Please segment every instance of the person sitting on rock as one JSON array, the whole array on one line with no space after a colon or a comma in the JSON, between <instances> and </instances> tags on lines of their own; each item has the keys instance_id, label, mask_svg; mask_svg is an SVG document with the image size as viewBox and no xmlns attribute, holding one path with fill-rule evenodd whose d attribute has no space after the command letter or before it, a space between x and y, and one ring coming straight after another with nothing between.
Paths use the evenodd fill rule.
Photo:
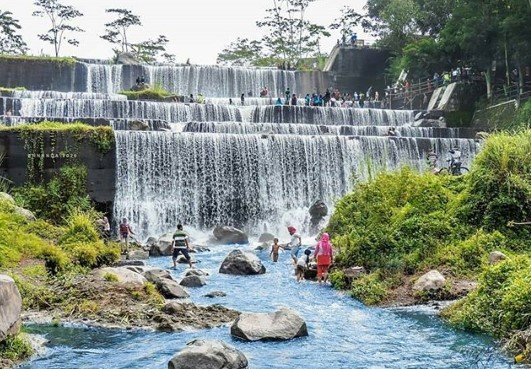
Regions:
<instances>
[{"instance_id":1,"label":"person sitting on rock","mask_svg":"<svg viewBox=\"0 0 531 369\"><path fill-rule=\"evenodd\" d=\"M272 257L273 262L277 262L278 260L279 254L279 250L280 248L284 249L285 248L281 245L277 243L279 242L278 238L274 238L272 247L270 255L270 257Z\"/></svg>"},{"instance_id":2,"label":"person sitting on rock","mask_svg":"<svg viewBox=\"0 0 531 369\"><path fill-rule=\"evenodd\" d=\"M298 259L295 268L296 266L296 272L297 282L299 282L304 279L304 274L309 265L311 252L309 249L306 249L303 256L302 256Z\"/></svg>"},{"instance_id":3,"label":"person sitting on rock","mask_svg":"<svg viewBox=\"0 0 531 369\"><path fill-rule=\"evenodd\" d=\"M190 268L193 268L190 255L189 256L190 247L188 234L183 230L183 226L178 223L176 232L173 235L172 247L173 249L172 258L174 270L177 266L177 259L180 253L185 257L188 262Z\"/></svg>"},{"instance_id":4,"label":"person sitting on rock","mask_svg":"<svg viewBox=\"0 0 531 369\"><path fill-rule=\"evenodd\" d=\"M123 245L124 243L125 245L125 250L122 246L122 251L123 255L128 253L129 239L130 235L134 235L135 234L132 229L128 222L127 218L123 218L122 221L119 226L120 239Z\"/></svg>"}]
</instances>

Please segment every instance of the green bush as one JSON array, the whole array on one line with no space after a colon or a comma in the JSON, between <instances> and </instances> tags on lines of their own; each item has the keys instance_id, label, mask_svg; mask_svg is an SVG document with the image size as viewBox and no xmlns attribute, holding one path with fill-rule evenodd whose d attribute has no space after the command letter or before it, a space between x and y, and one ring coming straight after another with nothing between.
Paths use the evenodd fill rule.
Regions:
<instances>
[{"instance_id":1,"label":"green bush","mask_svg":"<svg viewBox=\"0 0 531 369\"><path fill-rule=\"evenodd\" d=\"M37 256L45 261L45 266L48 271L51 275L56 275L65 271L68 267L70 263L70 259L64 251L58 247L50 244L42 249L41 253Z\"/></svg>"},{"instance_id":2,"label":"green bush","mask_svg":"<svg viewBox=\"0 0 531 369\"><path fill-rule=\"evenodd\" d=\"M122 91L118 93L124 95L129 99L127 100L144 100L159 101L163 101L167 98L176 95L166 90L160 85L157 84L148 89L136 91L130 90Z\"/></svg>"},{"instance_id":3,"label":"green bush","mask_svg":"<svg viewBox=\"0 0 531 369\"><path fill-rule=\"evenodd\" d=\"M365 304L372 305L380 303L387 295L387 289L384 283L380 281L379 273L370 273L372 274L365 275L358 278L353 281L350 291L352 296Z\"/></svg>"},{"instance_id":4,"label":"green bush","mask_svg":"<svg viewBox=\"0 0 531 369\"><path fill-rule=\"evenodd\" d=\"M14 362L18 362L30 357L34 352L32 347L28 340L24 336L24 334L20 334L14 337L9 337L5 340L0 343L0 358L10 360Z\"/></svg>"},{"instance_id":5,"label":"green bush","mask_svg":"<svg viewBox=\"0 0 531 369\"><path fill-rule=\"evenodd\" d=\"M92 209L91 201L86 192L87 169L82 166L66 166L61 168L58 174L46 184L37 185L31 184L15 189L14 193L16 201L22 206L34 212L37 217L45 219L55 224L59 224L63 223L71 212L75 210L88 211Z\"/></svg>"},{"instance_id":6,"label":"green bush","mask_svg":"<svg viewBox=\"0 0 531 369\"><path fill-rule=\"evenodd\" d=\"M480 276L478 289L473 292L460 302L447 309L443 314L454 324L463 328L479 331L485 331L502 338L512 331L528 328L531 323L531 258L527 256L517 256L506 260L485 270Z\"/></svg>"}]
</instances>

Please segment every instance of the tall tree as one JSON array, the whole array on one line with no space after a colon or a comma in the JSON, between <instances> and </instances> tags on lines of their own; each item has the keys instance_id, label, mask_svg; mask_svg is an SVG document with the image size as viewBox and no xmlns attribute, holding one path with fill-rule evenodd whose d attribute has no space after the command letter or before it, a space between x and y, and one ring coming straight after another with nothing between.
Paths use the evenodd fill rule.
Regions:
<instances>
[{"instance_id":1,"label":"tall tree","mask_svg":"<svg viewBox=\"0 0 531 369\"><path fill-rule=\"evenodd\" d=\"M238 38L237 40L224 49L218 54L217 63L225 65L244 66L256 66L260 64L264 57L261 41Z\"/></svg>"},{"instance_id":2,"label":"tall tree","mask_svg":"<svg viewBox=\"0 0 531 369\"><path fill-rule=\"evenodd\" d=\"M153 40L149 39L149 40L134 44L131 45L131 48L134 54L141 60L147 63L152 63L156 61L162 57L163 61L170 62L170 63L175 62L175 58L172 54L166 53L166 47L169 42L168 38L163 35L159 35L157 39Z\"/></svg>"},{"instance_id":3,"label":"tall tree","mask_svg":"<svg viewBox=\"0 0 531 369\"><path fill-rule=\"evenodd\" d=\"M22 54L26 53L28 49L27 44L23 41L22 36L17 33L21 28L18 20L14 18L12 13L8 11L4 11L0 10L0 53L13 54Z\"/></svg>"},{"instance_id":4,"label":"tall tree","mask_svg":"<svg viewBox=\"0 0 531 369\"><path fill-rule=\"evenodd\" d=\"M106 12L116 15L117 18L111 22L105 24L106 32L101 38L113 44L120 45L121 49L121 52L128 52L131 45L128 40L127 34L130 27L143 25L141 24L140 17L134 14L130 10L124 9L106 9ZM115 50L117 53L119 50Z\"/></svg>"},{"instance_id":5,"label":"tall tree","mask_svg":"<svg viewBox=\"0 0 531 369\"><path fill-rule=\"evenodd\" d=\"M37 35L40 39L53 45L54 46L55 56L58 57L64 41L73 46L78 46L79 42L78 39L66 37L66 33L77 32L84 32L84 30L72 24L69 22L84 15L72 6L64 5L59 2L59 0L37 0L33 3L40 9L33 12L33 16L46 17L51 21L51 27L46 33Z\"/></svg>"}]
</instances>

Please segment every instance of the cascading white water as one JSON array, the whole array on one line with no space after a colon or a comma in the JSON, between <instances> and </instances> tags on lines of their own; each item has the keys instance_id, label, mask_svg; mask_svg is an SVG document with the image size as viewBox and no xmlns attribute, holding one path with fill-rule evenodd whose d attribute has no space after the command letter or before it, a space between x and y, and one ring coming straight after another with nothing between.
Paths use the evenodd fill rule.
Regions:
<instances>
[{"instance_id":1,"label":"cascading white water","mask_svg":"<svg viewBox=\"0 0 531 369\"><path fill-rule=\"evenodd\" d=\"M122 65L83 63L82 64L86 70L87 92L102 93L110 94L119 92L123 89L122 82Z\"/></svg>"},{"instance_id":2,"label":"cascading white water","mask_svg":"<svg viewBox=\"0 0 531 369\"><path fill-rule=\"evenodd\" d=\"M249 92L254 96L258 96L262 88L267 87L272 94L278 96L284 96L285 90L289 87L291 91L296 92L296 82L295 71L285 71L272 68L256 68L209 66L194 65L192 66L142 66L147 82L153 85L160 85L164 88L177 94L183 95L196 94L200 93L206 96L231 98L243 94L247 97Z\"/></svg>"},{"instance_id":3,"label":"cascading white water","mask_svg":"<svg viewBox=\"0 0 531 369\"><path fill-rule=\"evenodd\" d=\"M11 94L15 98L44 99L56 99L60 100L71 99L104 100L119 100L124 101L128 98L124 95L93 92L72 92L50 91L42 91L20 90L16 90Z\"/></svg>"},{"instance_id":4,"label":"cascading white water","mask_svg":"<svg viewBox=\"0 0 531 369\"><path fill-rule=\"evenodd\" d=\"M19 115L25 117L45 117L78 118L136 119L163 120L170 122L207 121L241 121L242 117L238 108L230 106L197 104L168 103L147 101L130 101L71 99L67 100L47 99L19 99L15 102L19 107Z\"/></svg>"},{"instance_id":5,"label":"cascading white water","mask_svg":"<svg viewBox=\"0 0 531 369\"><path fill-rule=\"evenodd\" d=\"M322 107L290 106L258 106L254 110L250 121L257 123L297 123L335 125L393 125L400 126L414 121L414 111L410 110L399 110L344 108Z\"/></svg>"},{"instance_id":6,"label":"cascading white water","mask_svg":"<svg viewBox=\"0 0 531 369\"><path fill-rule=\"evenodd\" d=\"M361 135L366 136L387 136L390 128L394 128L399 136L410 137L436 137L453 138L458 137L459 129L451 128L444 129L440 128L418 127L401 126L397 127L387 126L354 126L324 125L277 123L255 123L225 122L188 122L181 131L186 132L215 133L238 134L253 134L262 133L285 134L313 135L326 134L357 136Z\"/></svg>"},{"instance_id":7,"label":"cascading white water","mask_svg":"<svg viewBox=\"0 0 531 369\"><path fill-rule=\"evenodd\" d=\"M117 218L127 217L136 226L140 240L152 235L158 235L173 229L178 222L200 228L210 227L217 224L231 224L261 230L265 224L280 226L283 219L289 219L290 214L307 208L318 198L329 203L352 188L352 178L367 178L369 168L373 171L407 165L421 169L425 163L425 151L432 147L442 154L454 146L460 147L466 160L475 154L478 145L472 140L430 139L371 137L309 136L277 135L263 138L259 135L198 134L159 132L134 132L116 131L117 159L117 183L114 213Z\"/></svg>"}]
</instances>

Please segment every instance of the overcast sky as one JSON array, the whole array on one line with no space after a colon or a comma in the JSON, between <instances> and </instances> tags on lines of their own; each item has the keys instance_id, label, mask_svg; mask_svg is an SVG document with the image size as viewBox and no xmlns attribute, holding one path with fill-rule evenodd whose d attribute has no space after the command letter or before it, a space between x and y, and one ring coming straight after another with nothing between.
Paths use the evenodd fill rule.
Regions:
<instances>
[{"instance_id":1,"label":"overcast sky","mask_svg":"<svg viewBox=\"0 0 531 369\"><path fill-rule=\"evenodd\" d=\"M188 58L195 64L215 64L217 53L238 37L259 38L261 35L254 23L265 15L265 9L271 6L273 0L63 0L65 4L72 5L86 15L75 23L87 32L77 35L81 45L77 48L66 44L60 53L65 56L72 55L89 58L110 58L112 54L111 45L98 37L104 33L104 24L112 18L104 10L108 8L128 8L141 17L144 26L132 28L129 37L134 42L156 37L162 33L170 39L168 51L176 55L179 62L184 62ZM23 28L21 33L28 44L32 54L53 54L52 46L39 40L36 35L45 31L51 27L44 19L30 16L35 8L32 0L0 0L0 10L10 10L19 21ZM341 8L347 4L361 11L366 0L318 0L307 10L307 17L317 24L328 25L339 16ZM329 51L339 36L335 31L333 36L323 42L323 51ZM362 34L360 29L357 34Z\"/></svg>"}]
</instances>

